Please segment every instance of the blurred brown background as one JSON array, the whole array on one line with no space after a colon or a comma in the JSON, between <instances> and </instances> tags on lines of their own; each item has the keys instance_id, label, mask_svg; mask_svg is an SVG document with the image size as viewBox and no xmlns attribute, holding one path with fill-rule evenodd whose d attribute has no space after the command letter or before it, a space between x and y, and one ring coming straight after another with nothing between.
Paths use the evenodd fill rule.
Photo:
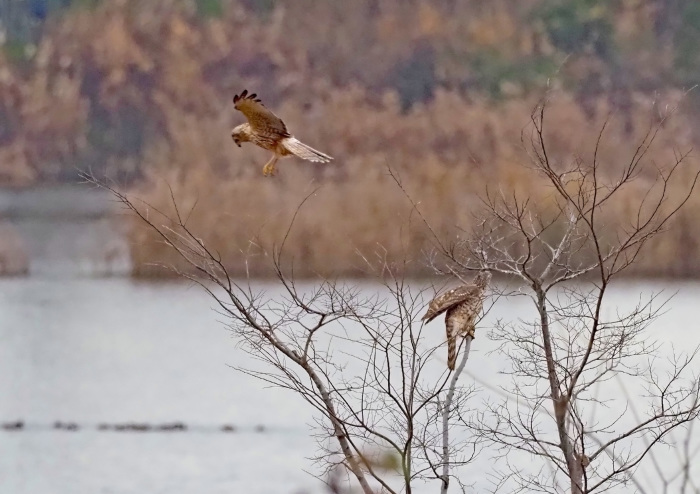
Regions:
<instances>
[{"instance_id":1,"label":"blurred brown background","mask_svg":"<svg viewBox=\"0 0 700 494\"><path fill-rule=\"evenodd\" d=\"M681 103L681 111L669 122L647 158L660 166L697 143L700 108L697 91L684 94L700 77L700 3L688 0L437 0L433 1L221 0L6 0L0 4L0 184L11 189L78 183L78 170L89 170L169 213L170 187L183 210L193 209L189 225L219 252L233 272L265 275L270 262L263 253L284 234L293 212L307 194L320 185L308 208L299 216L287 246L300 274L362 275L357 251L409 257L411 274L427 274L422 253L431 248L430 238L411 212L411 206L387 172L393 169L435 230L448 237L469 224L484 187L523 191L542 199L547 193L523 164L528 161L520 138L534 107L549 87L548 139L557 160L590 159L593 142L605 119L612 118L602 156L611 174L631 156L641 137L670 106ZM258 94L302 141L336 158L329 166L284 159L277 177L265 180L260 173L268 154L250 145L237 149L230 140L230 128L244 119L231 106L231 96L245 88ZM700 225L695 218L700 202L695 198L666 236L652 246L635 273L656 276L698 276ZM143 228L124 219L133 274L163 275L150 261L177 262ZM610 220L612 229L630 213L622 203Z\"/></svg>"}]
</instances>

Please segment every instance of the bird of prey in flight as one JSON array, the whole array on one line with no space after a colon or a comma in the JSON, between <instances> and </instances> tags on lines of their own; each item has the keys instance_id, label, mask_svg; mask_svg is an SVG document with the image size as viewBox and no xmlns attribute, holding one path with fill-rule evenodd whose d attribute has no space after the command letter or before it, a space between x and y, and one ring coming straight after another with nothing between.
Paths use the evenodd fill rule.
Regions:
<instances>
[{"instance_id":1,"label":"bird of prey in flight","mask_svg":"<svg viewBox=\"0 0 700 494\"><path fill-rule=\"evenodd\" d=\"M270 176L275 174L275 165L280 158L292 155L299 157L305 160L325 163L331 161L332 157L314 149L300 141L290 134L284 122L276 115L262 104L255 93L250 94L245 90L239 95L235 95L233 99L234 107L245 115L248 122L237 126L233 129L231 135L234 142L240 147L242 142L250 142L262 148L274 152L273 156L265 165L263 169L263 176Z\"/></svg>"}]
</instances>

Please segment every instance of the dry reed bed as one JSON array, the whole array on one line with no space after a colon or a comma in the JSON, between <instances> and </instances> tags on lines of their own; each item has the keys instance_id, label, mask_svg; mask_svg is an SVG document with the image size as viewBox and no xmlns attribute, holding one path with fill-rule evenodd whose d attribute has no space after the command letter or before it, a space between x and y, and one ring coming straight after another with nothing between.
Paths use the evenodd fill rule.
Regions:
<instances>
[{"instance_id":1,"label":"dry reed bed","mask_svg":"<svg viewBox=\"0 0 700 494\"><path fill-rule=\"evenodd\" d=\"M219 119L203 120L171 128L174 144L155 146L147 156L150 173L148 182L131 193L172 216L172 198L189 217L188 226L212 248L220 253L232 274L264 276L270 273L270 252L283 241L294 213L307 195L312 194L297 216L284 248L287 261L293 260L297 276L362 276L367 270L363 257L372 260L385 256L396 263L408 262L406 269L411 276L431 274L425 258L435 245L424 218L444 242L464 234L473 224L486 189L531 198L544 215L551 204L551 190L529 167L525 148L530 135L529 117L537 100L511 102L496 106L465 101L453 93L439 93L433 103L415 108L410 114L401 117L396 100L388 93L379 105L369 105L359 88L338 92L310 112L291 101L276 109L303 140L336 157L330 165L316 165L292 159L281 162L279 176L263 179L260 170L268 154L252 147L235 148ZM609 114L601 101L597 119L591 122L570 97L559 93L549 103L546 120L550 157L562 167L578 159L590 163L597 136L606 119L610 118L599 156L603 171L612 178L630 160L640 139L654 123L658 111L641 98L635 108L635 128L626 130L624 120ZM700 225L694 220L700 204L696 196L671 226L670 231L650 245L634 274L653 276L687 276L700 274L697 260ZM602 212L607 231L613 235L636 215L635 207L650 183L653 167L673 164L674 152L691 147L687 121L679 114L668 120L646 157L647 171ZM132 220L131 233L136 275L164 274L149 263L156 261L184 269L184 265L138 221ZM402 186L419 208L422 218L417 215L405 194L390 175L389 170L401 179ZM670 184L682 191L683 180Z\"/></svg>"}]
</instances>

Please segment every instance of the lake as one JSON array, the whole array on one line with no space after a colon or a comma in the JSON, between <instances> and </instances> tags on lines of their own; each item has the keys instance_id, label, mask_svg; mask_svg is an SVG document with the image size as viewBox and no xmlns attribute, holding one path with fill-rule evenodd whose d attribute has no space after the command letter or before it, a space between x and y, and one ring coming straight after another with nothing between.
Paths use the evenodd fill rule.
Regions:
<instances>
[{"instance_id":1,"label":"lake","mask_svg":"<svg viewBox=\"0 0 700 494\"><path fill-rule=\"evenodd\" d=\"M230 365L245 365L251 358L238 348L213 307L212 301L199 288L180 283L141 282L123 278L82 278L53 276L0 279L0 421L24 420L24 431L0 431L0 492L20 494L245 493L311 494L324 492L320 482L304 471L318 472L310 458L317 450L309 431L313 415L308 405L288 391L267 388L263 383L232 369ZM669 310L655 325L657 337L686 349L700 343L700 333L697 329L700 283L622 283L614 287L609 306L634 304L640 291L678 292L668 306ZM476 337L468 367L482 383L494 383L501 363L485 352L489 340ZM121 432L96 430L99 423L183 423L190 429L184 432ZM503 301L488 316L491 323L496 318L530 314L525 297ZM478 461L462 470L464 476L479 479L485 465ZM73 422L82 428L76 431L54 430L54 421ZM235 432L220 432L224 423L237 427ZM442 338L442 323L435 325L435 338ZM436 492L439 486L433 482L425 492ZM377 290L374 285L363 285L366 290Z\"/></svg>"}]
</instances>

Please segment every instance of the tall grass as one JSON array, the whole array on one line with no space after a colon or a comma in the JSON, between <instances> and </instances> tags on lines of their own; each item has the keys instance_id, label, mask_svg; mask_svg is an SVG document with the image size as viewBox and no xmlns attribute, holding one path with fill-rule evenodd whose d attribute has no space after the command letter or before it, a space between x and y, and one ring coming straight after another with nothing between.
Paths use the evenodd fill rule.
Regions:
<instances>
[{"instance_id":1,"label":"tall grass","mask_svg":"<svg viewBox=\"0 0 700 494\"><path fill-rule=\"evenodd\" d=\"M465 100L453 93L440 92L432 103L415 108L409 115L401 116L396 99L386 94L380 104L369 105L359 89L338 92L310 112L293 100L276 108L300 138L337 158L331 164L317 165L293 159L282 161L276 178L264 178L260 172L268 153L253 147L236 148L216 118L178 127L174 146L162 146L148 155L149 180L132 193L173 216L173 199L195 232L221 256L230 270L239 275L265 276L272 265L268 256L284 242L284 254L299 276L336 275L361 276L375 256L388 257L414 275L431 274L426 260L436 241L425 220L443 242L465 234L473 224L487 190L531 198L534 204L545 208L552 193L528 166L527 143L530 137L529 117L537 99L513 101L497 106ZM547 139L551 159L563 166L578 160L590 163L600 129L609 119L598 157L605 173L612 177L629 161L645 133L656 123L649 102L640 99L635 109L635 126L631 131L624 120L609 113L602 102L598 118L591 122L572 98L562 93L550 101L547 113ZM656 276L698 275L699 228L693 220L700 204L696 198L670 227L671 232L651 246L647 256L639 262L636 274ZM673 163L675 151L689 148L690 138L686 120L680 114L669 120L644 158L647 169L616 203L607 206L603 220L611 235L634 219L637 204L654 178L653 167ZM167 246L157 242L135 219L131 227L137 275L159 274L147 263L157 260L183 268ZM290 221L309 194L289 233ZM681 188L685 184L673 182L671 186ZM417 212L406 194L417 204Z\"/></svg>"}]
</instances>

